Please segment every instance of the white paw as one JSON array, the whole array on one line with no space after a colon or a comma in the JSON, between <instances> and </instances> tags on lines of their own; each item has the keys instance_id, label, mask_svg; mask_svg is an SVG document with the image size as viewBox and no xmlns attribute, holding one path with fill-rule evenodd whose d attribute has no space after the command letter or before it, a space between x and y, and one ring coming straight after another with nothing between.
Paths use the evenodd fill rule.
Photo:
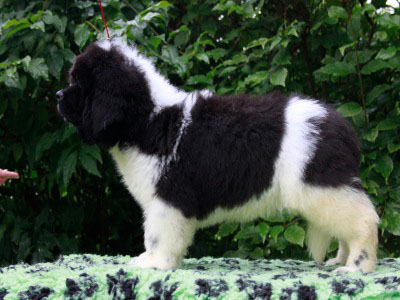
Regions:
<instances>
[{"instance_id":1,"label":"white paw","mask_svg":"<svg viewBox=\"0 0 400 300\"><path fill-rule=\"evenodd\" d=\"M356 272L361 271L358 267L352 266L345 266L337 268L333 271L339 273L343 273Z\"/></svg>"},{"instance_id":2,"label":"white paw","mask_svg":"<svg viewBox=\"0 0 400 300\"><path fill-rule=\"evenodd\" d=\"M128 266L132 267L141 268L154 268L164 270L172 269L178 265L175 263L176 259L173 259L165 257L158 255L150 254L146 252L145 252L140 255L132 259L128 264Z\"/></svg>"},{"instance_id":3,"label":"white paw","mask_svg":"<svg viewBox=\"0 0 400 300\"><path fill-rule=\"evenodd\" d=\"M325 262L326 267L327 266L340 265L338 264L342 265L343 263L337 258L333 258L328 260Z\"/></svg>"}]
</instances>

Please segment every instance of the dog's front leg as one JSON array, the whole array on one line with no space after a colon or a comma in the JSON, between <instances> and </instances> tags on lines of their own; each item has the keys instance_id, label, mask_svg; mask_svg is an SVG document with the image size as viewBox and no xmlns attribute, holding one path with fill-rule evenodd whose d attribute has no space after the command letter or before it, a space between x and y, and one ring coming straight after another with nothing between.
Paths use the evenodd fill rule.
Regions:
<instances>
[{"instance_id":1,"label":"dog's front leg","mask_svg":"<svg viewBox=\"0 0 400 300\"><path fill-rule=\"evenodd\" d=\"M195 231L195 220L189 219L183 216L181 212L175 208L166 204L162 200L156 199L145 208L144 213L145 223L144 221L145 241L145 245L146 251L137 257L131 260L130 265L135 267L146 268L169 269L179 266L186 252L192 241Z\"/></svg>"}]
</instances>

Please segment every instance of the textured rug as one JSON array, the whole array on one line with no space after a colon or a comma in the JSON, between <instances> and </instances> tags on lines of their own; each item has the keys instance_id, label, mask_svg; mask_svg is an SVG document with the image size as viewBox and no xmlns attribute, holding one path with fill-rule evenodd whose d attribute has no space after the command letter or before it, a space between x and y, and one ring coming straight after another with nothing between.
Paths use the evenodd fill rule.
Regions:
<instances>
[{"instance_id":1,"label":"textured rug","mask_svg":"<svg viewBox=\"0 0 400 300\"><path fill-rule=\"evenodd\" d=\"M112 257L93 255L70 255L62 257L53 263L40 263L35 265L19 264L0 269L0 299L38 300L43 299L206 299L400 299L400 259L381 259L376 272L370 273L337 274L331 271L335 268L320 266L313 262L305 262L293 260L259 260L251 261L232 258L218 258L186 259L180 269L165 271L150 269L138 269L126 266L131 257L123 256Z\"/></svg>"}]
</instances>

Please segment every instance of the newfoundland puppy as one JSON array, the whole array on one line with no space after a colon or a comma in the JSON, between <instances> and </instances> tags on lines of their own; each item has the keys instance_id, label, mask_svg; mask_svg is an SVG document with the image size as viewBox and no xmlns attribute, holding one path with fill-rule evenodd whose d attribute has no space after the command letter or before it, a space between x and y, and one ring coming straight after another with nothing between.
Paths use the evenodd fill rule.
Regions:
<instances>
[{"instance_id":1,"label":"newfoundland puppy","mask_svg":"<svg viewBox=\"0 0 400 300\"><path fill-rule=\"evenodd\" d=\"M373 271L376 265L377 227L379 220L374 207L362 187L358 175L360 148L354 129L336 111L324 103L299 95L286 96L277 92L261 96L231 95L216 95L208 91L185 92L172 85L156 69L151 61L121 40L107 40L94 43L75 59L70 75L70 86L56 93L59 113L75 126L86 143L103 145L109 149L126 186L143 210L146 251L129 263L134 267L168 269L179 266L198 229L224 222L246 222L279 214L284 211L301 216L308 222L307 244L312 257L318 262L322 262L333 237L340 242L337 257L327 261L328 265L343 265L335 270L342 272Z\"/></svg>"}]
</instances>

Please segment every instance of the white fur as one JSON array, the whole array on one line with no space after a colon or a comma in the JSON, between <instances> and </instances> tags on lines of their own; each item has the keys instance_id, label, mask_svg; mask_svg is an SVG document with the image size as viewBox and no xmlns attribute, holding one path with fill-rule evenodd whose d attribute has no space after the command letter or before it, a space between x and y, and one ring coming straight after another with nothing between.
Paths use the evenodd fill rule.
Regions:
<instances>
[{"instance_id":1,"label":"white fur","mask_svg":"<svg viewBox=\"0 0 400 300\"><path fill-rule=\"evenodd\" d=\"M195 231L195 220L185 218L180 211L166 204L157 197L155 193L155 184L159 178L161 169L159 160L154 156L142 154L137 148L129 148L122 151L118 147L114 147L110 151L117 165L124 182L128 189L142 207L145 221L144 224L146 252L133 260L130 264L140 267L156 267L162 269L169 269L178 265L185 254L187 249L190 245ZM157 246L153 247L151 240L158 239Z\"/></svg>"},{"instance_id":2,"label":"white fur","mask_svg":"<svg viewBox=\"0 0 400 300\"><path fill-rule=\"evenodd\" d=\"M156 107L155 112L158 112L164 108L178 104L182 104L189 96L196 93L189 93L181 90L170 84L168 80L158 72L151 60L140 54L136 48L127 44L121 40L117 39L115 40L104 40L96 43L97 45L106 50L110 50L111 46L119 48L122 53L129 59L134 62L137 67L144 73L150 88L150 93ZM206 97L213 95L210 91L206 90L201 92L201 96Z\"/></svg>"},{"instance_id":3,"label":"white fur","mask_svg":"<svg viewBox=\"0 0 400 300\"><path fill-rule=\"evenodd\" d=\"M137 148L134 147L121 151L117 145L110 151L118 167L119 172L122 176L123 181L130 192L135 198L144 211L148 208L155 195L155 184L159 178L161 170L159 165L160 163L157 157L141 153Z\"/></svg>"},{"instance_id":4,"label":"white fur","mask_svg":"<svg viewBox=\"0 0 400 300\"><path fill-rule=\"evenodd\" d=\"M274 166L274 175L271 187L258 198L249 199L245 204L232 209L218 208L204 220L186 219L180 211L168 205L156 195L155 185L160 178L162 169L174 159L178 159L177 150L181 139L191 121L191 111L199 96L207 97L212 94L208 90L194 93L187 93L174 87L162 76L157 71L152 63L135 49L117 41L104 41L97 44L108 51L112 45L119 48L125 56L133 61L144 73L149 84L152 98L156 107L155 114L164 108L173 105L181 105L184 115L171 156L161 158L141 153L135 146L124 150L115 147L110 151L127 187L143 209L146 252L133 260L130 264L140 267L152 267L167 269L177 266L185 255L185 251L192 241L196 229L227 221L247 222L261 217L266 218L280 213L284 210L300 215L309 222L308 243L310 252L318 263L323 260L331 238L339 238L341 247L336 260L331 260L329 264L337 263L346 264L339 271L373 270L375 263L374 259L366 259L357 267L354 262L361 251L366 250L374 258L376 249L376 225L380 221L366 194L351 188L331 188L310 186L303 182L302 178L306 165L314 156L319 133L315 122L323 122L327 113L326 109L315 100L291 97L285 111L285 131L279 155Z\"/></svg>"}]
</instances>

